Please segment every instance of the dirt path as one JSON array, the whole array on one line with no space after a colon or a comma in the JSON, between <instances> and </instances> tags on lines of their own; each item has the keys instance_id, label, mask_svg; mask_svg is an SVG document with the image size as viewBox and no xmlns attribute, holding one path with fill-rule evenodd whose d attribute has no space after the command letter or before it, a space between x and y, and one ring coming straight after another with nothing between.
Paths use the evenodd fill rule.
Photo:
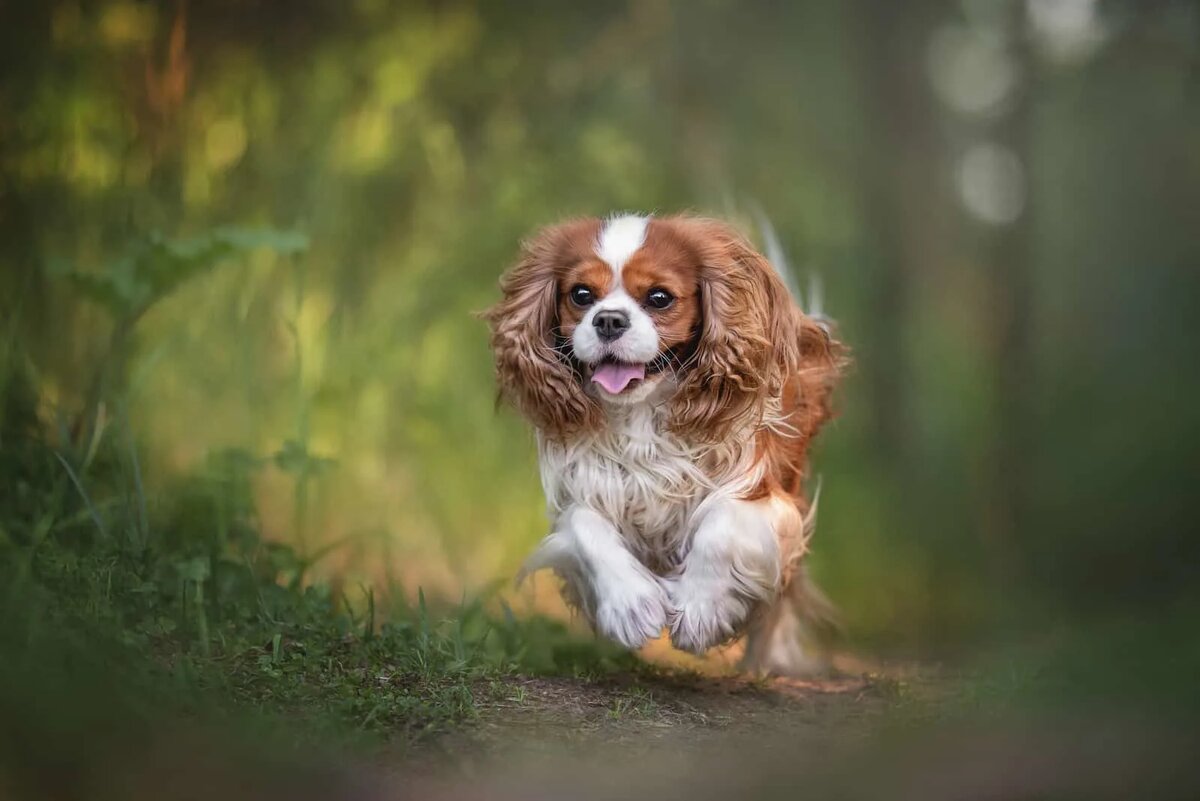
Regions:
<instances>
[{"instance_id":1,"label":"dirt path","mask_svg":"<svg viewBox=\"0 0 1200 801\"><path fill-rule=\"evenodd\" d=\"M759 681L733 676L711 677L682 674L622 676L601 679L518 677L476 688L479 717L473 724L455 730L416 750L405 762L427 776L468 776L494 772L498 768L558 761L622 765L653 758L679 762L702 762L710 757L728 758L731 745L752 750L754 758L771 758L772 752L795 753L798 747L811 755L842 749L868 736L889 709L914 693L928 693L935 680L909 670L905 678L877 673L810 681L776 679Z\"/></svg>"}]
</instances>

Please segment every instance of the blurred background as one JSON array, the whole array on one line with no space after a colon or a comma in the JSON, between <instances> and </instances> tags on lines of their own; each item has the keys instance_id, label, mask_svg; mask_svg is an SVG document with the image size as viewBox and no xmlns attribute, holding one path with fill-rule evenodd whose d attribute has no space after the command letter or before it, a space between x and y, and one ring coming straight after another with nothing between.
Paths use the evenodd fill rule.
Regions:
<instances>
[{"instance_id":1,"label":"blurred background","mask_svg":"<svg viewBox=\"0 0 1200 801\"><path fill-rule=\"evenodd\" d=\"M18 373L45 435L86 459L100 437L133 441L143 519L186 520L188 483L232 464L248 477L249 496L217 498L355 598L385 577L393 591L457 600L506 581L546 529L530 431L510 410L497 413L486 329L472 314L488 306L522 236L563 216L688 209L732 218L761 243L751 210L766 210L799 274L817 273L855 363L815 459L824 487L812 571L843 612L852 644L869 653L925 656L970 653L995 639L1108 620L1149 621L1189 608L1198 556L1189 496L1200 438L1195 336L1200 307L1200 6L1179 0L915 0L911 2L416 2L43 0L0 7L0 310L7 376ZM510 592L513 607L553 603ZM104 522L106 506L79 510Z\"/></svg>"},{"instance_id":2,"label":"blurred background","mask_svg":"<svg viewBox=\"0 0 1200 801\"><path fill-rule=\"evenodd\" d=\"M396 751L445 748L471 770L470 742L536 739L630 759L672 755L688 787L713 795L762 760L743 792L768 795L812 777L859 797L1194 797L1200 598L1192 492L1200 432L1200 3L1181 0L642 1L593 3L347 0L12 0L0 3L0 798L355 796L355 782L399 776ZM802 283L815 274L854 361L814 460L824 488L811 570L844 615L850 675L792 692L763 684L698 684L598 644L564 611L550 580L516 591L510 578L546 528L529 426L496 403L486 327L474 314L490 305L523 236L563 216L689 210L730 218L762 245L759 209L769 217ZM831 756L832 742L866 743L874 750ZM284 762L262 760L266 741L286 744ZM382 758L382 775L357 768L364 752ZM222 769L221 752L254 755Z\"/></svg>"}]
</instances>

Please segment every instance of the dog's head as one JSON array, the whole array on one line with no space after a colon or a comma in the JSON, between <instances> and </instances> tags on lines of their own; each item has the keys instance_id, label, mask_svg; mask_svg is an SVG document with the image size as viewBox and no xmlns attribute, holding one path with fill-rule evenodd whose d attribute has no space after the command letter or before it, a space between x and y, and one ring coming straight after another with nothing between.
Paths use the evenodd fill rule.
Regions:
<instances>
[{"instance_id":1,"label":"dog's head","mask_svg":"<svg viewBox=\"0 0 1200 801\"><path fill-rule=\"evenodd\" d=\"M546 228L524 244L519 262L500 280L504 299L488 311L500 390L548 436L564 440L579 431L602 426L612 411L640 403L669 404L671 429L695 439L715 441L762 412L764 398L778 396L789 377L811 364L831 364L834 359L828 334L799 310L773 267L729 226L717 221L686 216L660 218L623 214L606 219L579 219Z\"/></svg>"}]
</instances>

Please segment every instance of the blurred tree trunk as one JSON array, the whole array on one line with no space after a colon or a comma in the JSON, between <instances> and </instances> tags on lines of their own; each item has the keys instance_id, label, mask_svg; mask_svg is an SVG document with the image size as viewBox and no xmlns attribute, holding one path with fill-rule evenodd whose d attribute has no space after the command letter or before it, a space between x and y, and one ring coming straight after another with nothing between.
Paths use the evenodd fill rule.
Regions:
<instances>
[{"instance_id":1,"label":"blurred tree trunk","mask_svg":"<svg viewBox=\"0 0 1200 801\"><path fill-rule=\"evenodd\" d=\"M924 70L924 47L942 4L933 0L915 0L909 3L876 3L871 0L857 0L854 8L867 134L860 176L870 276L867 281L866 331L858 365L870 386L875 445L890 475L904 481L918 461L913 440L912 365L906 350L906 334L911 328L914 284L928 260L939 258L942 243L947 241L945 203L937 177L937 137L934 102Z\"/></svg>"},{"instance_id":2,"label":"blurred tree trunk","mask_svg":"<svg viewBox=\"0 0 1200 801\"><path fill-rule=\"evenodd\" d=\"M1036 85L1035 64L1026 42L1023 4L1015 4L1009 21L1013 55L1026 78L1013 105L991 130L994 141L1014 154L1022 165L1025 189L1024 206L1015 221L993 229L982 252L989 275L989 292L994 304L989 320L992 329L988 341L995 385L995 420L986 476L988 497L981 513L980 528L994 578L1006 582L1018 567L1019 526L1027 506L1027 478L1032 460L1030 431L1033 423L1029 410L1033 376L1031 328L1033 279L1031 257L1032 199L1030 195L1032 164L1030 96Z\"/></svg>"}]
</instances>

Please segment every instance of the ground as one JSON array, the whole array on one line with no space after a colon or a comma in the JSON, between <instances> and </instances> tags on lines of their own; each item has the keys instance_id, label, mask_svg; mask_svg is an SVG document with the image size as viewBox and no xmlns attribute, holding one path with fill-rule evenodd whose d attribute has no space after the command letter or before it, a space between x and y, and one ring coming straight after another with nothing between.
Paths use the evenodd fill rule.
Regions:
<instances>
[{"instance_id":1,"label":"ground","mask_svg":"<svg viewBox=\"0 0 1200 801\"><path fill-rule=\"evenodd\" d=\"M495 765L527 764L544 758L593 760L599 752L608 760L640 760L653 751L677 759L700 759L734 744L755 743L757 757L777 746L781 754L841 747L868 737L890 708L917 695L932 696L938 683L931 673L908 667L885 674L876 672L809 680L761 679L732 675L708 676L693 672L627 673L594 678L512 676L502 681L485 682L476 687L477 717L413 748L406 762L417 774L449 776L491 771Z\"/></svg>"}]
</instances>

